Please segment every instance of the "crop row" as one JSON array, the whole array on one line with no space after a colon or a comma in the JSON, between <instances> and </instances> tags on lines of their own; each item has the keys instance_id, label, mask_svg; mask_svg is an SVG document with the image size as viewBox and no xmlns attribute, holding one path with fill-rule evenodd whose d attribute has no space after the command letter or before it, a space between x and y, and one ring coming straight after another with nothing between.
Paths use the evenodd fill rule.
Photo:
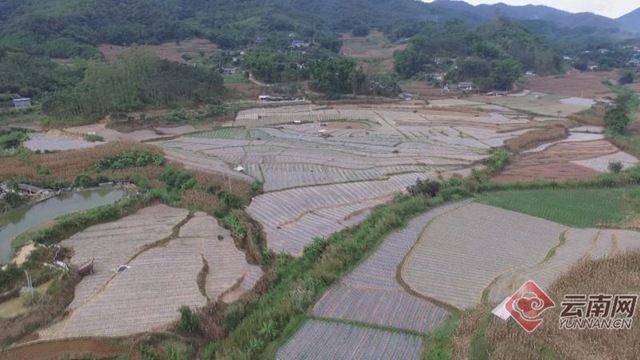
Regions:
<instances>
[{"instance_id":1,"label":"crop row","mask_svg":"<svg viewBox=\"0 0 640 360\"><path fill-rule=\"evenodd\" d=\"M247 211L251 216L262 224L266 233L269 246L277 252L285 252L295 254L300 254L305 246L311 243L314 238L327 236L334 232L353 225L362 220L362 213L388 200L396 192L402 192L418 178L425 176L421 174L406 174L393 176L383 181L370 181L291 189L287 190L264 194L254 198Z\"/></svg>"},{"instance_id":2,"label":"crop row","mask_svg":"<svg viewBox=\"0 0 640 360\"><path fill-rule=\"evenodd\" d=\"M401 277L411 288L420 294L461 309L471 308L480 302L483 291L500 274L518 267L531 266L543 260L550 249L559 244L560 234L567 228L549 221L513 212L478 204L471 204L435 219L427 228L416 245L409 254L401 270Z\"/></svg>"},{"instance_id":3,"label":"crop row","mask_svg":"<svg viewBox=\"0 0 640 360\"><path fill-rule=\"evenodd\" d=\"M418 336L344 324L314 320L309 320L303 326L285 345L280 348L276 356L277 359L296 360L316 360L355 359L382 360L391 359L418 360L422 351L422 338Z\"/></svg>"}]
</instances>

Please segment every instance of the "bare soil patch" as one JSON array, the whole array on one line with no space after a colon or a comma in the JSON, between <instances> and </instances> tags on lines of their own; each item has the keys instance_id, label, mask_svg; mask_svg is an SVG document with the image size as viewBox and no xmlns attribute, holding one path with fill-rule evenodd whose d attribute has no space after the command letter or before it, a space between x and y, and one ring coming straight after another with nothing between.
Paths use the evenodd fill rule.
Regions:
<instances>
[{"instance_id":1,"label":"bare soil patch","mask_svg":"<svg viewBox=\"0 0 640 360\"><path fill-rule=\"evenodd\" d=\"M26 345L0 352L0 359L5 360L45 360L67 358L79 358L85 356L91 356L91 358L108 358L132 353L130 347L122 345L115 341L110 341L95 339L75 339L60 341L42 342Z\"/></svg>"},{"instance_id":2,"label":"bare soil patch","mask_svg":"<svg viewBox=\"0 0 640 360\"><path fill-rule=\"evenodd\" d=\"M386 72L394 70L394 52L405 49L408 44L394 44L387 40L383 33L376 31L372 31L367 37L355 37L348 33L342 34L341 39L343 42L343 46L340 51L341 55L347 56L353 58L368 72L376 73L377 72Z\"/></svg>"},{"instance_id":3,"label":"bare soil patch","mask_svg":"<svg viewBox=\"0 0 640 360\"><path fill-rule=\"evenodd\" d=\"M494 179L499 183L505 183L537 179L554 180L565 180L588 179L598 174L598 172L575 163L576 161L592 159L617 153L619 149L606 140L598 140L594 141L562 142L551 146L540 152L533 152L517 155L508 167Z\"/></svg>"},{"instance_id":4,"label":"bare soil patch","mask_svg":"<svg viewBox=\"0 0 640 360\"><path fill-rule=\"evenodd\" d=\"M602 82L608 81L617 82L619 75L615 72L587 72L571 71L563 76L531 77L527 82L526 86L533 91L552 94L565 97L597 98L595 97L605 96L610 93L610 88Z\"/></svg>"},{"instance_id":5,"label":"bare soil patch","mask_svg":"<svg viewBox=\"0 0 640 360\"><path fill-rule=\"evenodd\" d=\"M425 81L416 81L412 80L407 82L402 85L402 89L407 92L416 95L420 99L425 100L437 98L446 98L452 95L443 92L442 89L435 87L431 85Z\"/></svg>"}]
</instances>

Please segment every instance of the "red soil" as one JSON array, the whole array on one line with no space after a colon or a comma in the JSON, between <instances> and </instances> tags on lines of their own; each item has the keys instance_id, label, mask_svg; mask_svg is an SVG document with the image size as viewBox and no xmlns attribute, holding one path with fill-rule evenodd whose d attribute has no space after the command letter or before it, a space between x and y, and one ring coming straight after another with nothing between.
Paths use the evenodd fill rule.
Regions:
<instances>
[{"instance_id":1,"label":"red soil","mask_svg":"<svg viewBox=\"0 0 640 360\"><path fill-rule=\"evenodd\" d=\"M20 346L18 347L0 352L0 360L45 360L65 358L72 358L90 355L96 358L113 357L125 354L132 355L134 359L138 358L137 353L132 353L131 349L122 345L118 345L114 342L97 340L98 339L74 339L49 342L43 342Z\"/></svg>"},{"instance_id":2,"label":"red soil","mask_svg":"<svg viewBox=\"0 0 640 360\"><path fill-rule=\"evenodd\" d=\"M560 143L552 146L541 152L533 153L521 154L515 157L511 165L510 165L493 180L499 183L506 183L538 179L551 180L570 180L587 179L599 174L596 171L573 163L570 161L583 160L599 157L617 152L619 149L607 141L603 140L596 141Z\"/></svg>"}]
</instances>

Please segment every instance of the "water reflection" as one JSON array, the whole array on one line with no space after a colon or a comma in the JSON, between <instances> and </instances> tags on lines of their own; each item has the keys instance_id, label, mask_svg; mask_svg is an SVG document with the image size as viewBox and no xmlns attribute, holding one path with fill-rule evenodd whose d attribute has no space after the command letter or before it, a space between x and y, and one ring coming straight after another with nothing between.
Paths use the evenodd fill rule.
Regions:
<instances>
[{"instance_id":1,"label":"water reflection","mask_svg":"<svg viewBox=\"0 0 640 360\"><path fill-rule=\"evenodd\" d=\"M42 202L26 207L22 207L4 214L0 215L0 264L9 262L13 254L11 246L11 241L19 234L31 228L45 224L60 216L75 212L89 209L116 202L126 194L124 190L109 188L101 188L97 189L75 192L68 192Z\"/></svg>"}]
</instances>

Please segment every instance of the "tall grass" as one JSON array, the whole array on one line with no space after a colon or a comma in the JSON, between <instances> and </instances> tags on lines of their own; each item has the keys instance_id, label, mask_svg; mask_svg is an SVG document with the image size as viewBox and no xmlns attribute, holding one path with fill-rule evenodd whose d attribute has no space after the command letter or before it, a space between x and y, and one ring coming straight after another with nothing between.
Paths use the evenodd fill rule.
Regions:
<instances>
[{"instance_id":1,"label":"tall grass","mask_svg":"<svg viewBox=\"0 0 640 360\"><path fill-rule=\"evenodd\" d=\"M425 349L422 356L422 360L447 360L452 358L453 354L453 336L460 319L460 315L457 313L452 313L442 326L441 326L435 331L426 337L424 344Z\"/></svg>"}]
</instances>

